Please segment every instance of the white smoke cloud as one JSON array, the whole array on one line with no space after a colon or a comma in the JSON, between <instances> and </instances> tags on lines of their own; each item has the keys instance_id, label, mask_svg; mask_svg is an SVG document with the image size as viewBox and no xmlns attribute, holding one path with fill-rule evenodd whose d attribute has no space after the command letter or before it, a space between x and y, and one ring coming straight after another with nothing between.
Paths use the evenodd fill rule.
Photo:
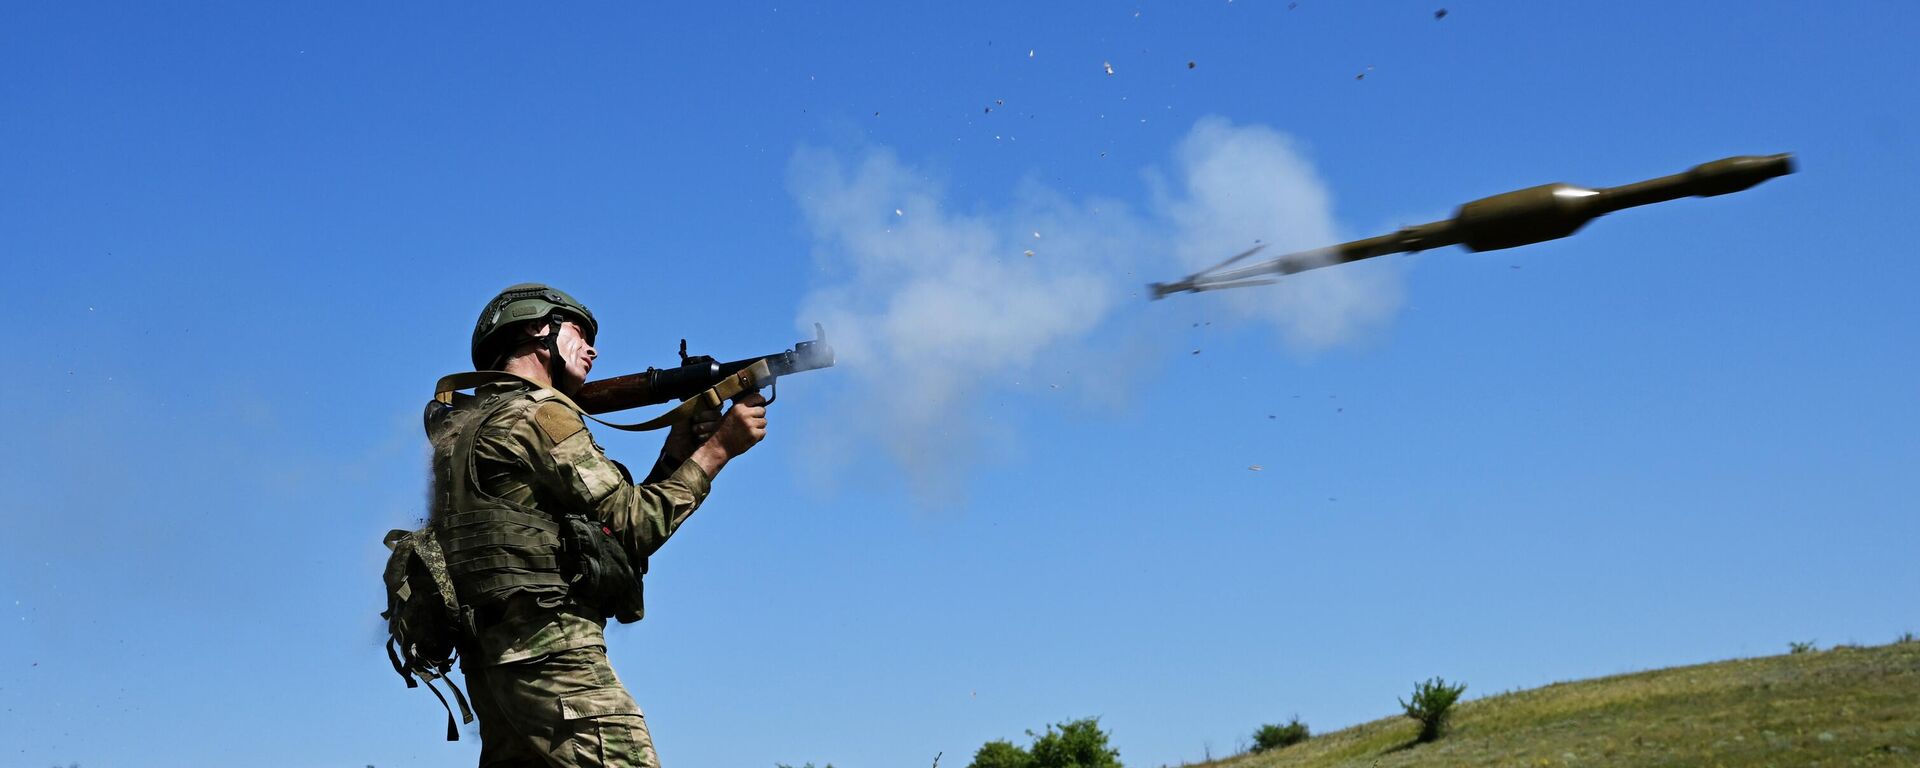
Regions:
<instances>
[{"instance_id":1,"label":"white smoke cloud","mask_svg":"<svg viewBox=\"0 0 1920 768\"><path fill-rule=\"evenodd\" d=\"M1013 439L978 410L984 396L1021 390L1046 362L1051 376L1061 361L1112 360L1128 340L1104 331L1123 305L1135 302L1146 277L1168 278L1209 264L1261 240L1270 244L1263 257L1335 242L1328 195L1316 172L1285 135L1271 129L1209 118L1199 121L1173 151L1179 193L1162 188L1151 196L1159 215L1141 215L1112 200L1075 201L1031 182L1014 191L1014 201L1001 210L954 211L939 183L883 148L868 149L850 157L815 148L798 151L790 165L790 187L811 228L823 277L801 304L801 323L825 322L839 356L839 368L856 383L846 394L848 412L833 415L838 443L815 453L840 467L871 461L861 445L879 445L906 474L922 502L954 501L957 481L988 441ZM1391 318L1399 294L1392 270L1354 270L1352 266L1292 276L1280 285L1212 295L1248 318L1272 323L1288 344L1305 351L1339 344ZM1111 382L1110 371L1084 370L1064 386Z\"/></svg>"},{"instance_id":2,"label":"white smoke cloud","mask_svg":"<svg viewBox=\"0 0 1920 768\"><path fill-rule=\"evenodd\" d=\"M1326 246L1343 240L1336 228L1325 184L1291 139L1272 129L1259 126L1237 127L1218 117L1200 119L1174 151L1184 178L1184 197L1172 198L1162 191L1159 209L1168 211L1177 230L1177 257L1186 271L1199 270L1261 242L1266 246L1253 260ZM1245 316L1269 321L1289 346L1309 352L1354 340L1386 324L1398 309L1401 296L1399 274L1383 259L1294 274L1270 286L1226 291L1208 296Z\"/></svg>"}]
</instances>

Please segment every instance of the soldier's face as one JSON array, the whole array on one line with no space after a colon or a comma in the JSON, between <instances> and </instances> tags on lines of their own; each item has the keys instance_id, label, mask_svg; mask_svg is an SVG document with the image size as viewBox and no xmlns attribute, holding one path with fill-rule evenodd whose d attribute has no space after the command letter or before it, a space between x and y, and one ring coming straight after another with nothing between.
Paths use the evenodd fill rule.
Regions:
<instances>
[{"instance_id":1,"label":"soldier's face","mask_svg":"<svg viewBox=\"0 0 1920 768\"><path fill-rule=\"evenodd\" d=\"M562 324L556 346L562 358L560 380L555 382L556 387L563 392L571 394L585 382L598 353L593 345L586 340L581 328L575 322L567 321Z\"/></svg>"}]
</instances>

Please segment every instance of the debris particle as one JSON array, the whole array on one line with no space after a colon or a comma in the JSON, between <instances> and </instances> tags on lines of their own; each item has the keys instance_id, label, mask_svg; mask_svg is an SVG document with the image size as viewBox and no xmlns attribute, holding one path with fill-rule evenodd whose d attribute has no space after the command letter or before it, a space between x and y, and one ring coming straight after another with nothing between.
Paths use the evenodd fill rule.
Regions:
<instances>
[{"instance_id":1,"label":"debris particle","mask_svg":"<svg viewBox=\"0 0 1920 768\"><path fill-rule=\"evenodd\" d=\"M990 114L992 110L992 106L989 106L984 108L984 113L988 113Z\"/></svg>"},{"instance_id":2,"label":"debris particle","mask_svg":"<svg viewBox=\"0 0 1920 768\"><path fill-rule=\"evenodd\" d=\"M1195 61L1191 60L1187 62L1187 69L1195 69L1197 65Z\"/></svg>"},{"instance_id":3,"label":"debris particle","mask_svg":"<svg viewBox=\"0 0 1920 768\"><path fill-rule=\"evenodd\" d=\"M1201 354L1201 350L1199 349L1194 349L1191 354L1195 356Z\"/></svg>"},{"instance_id":4,"label":"debris particle","mask_svg":"<svg viewBox=\"0 0 1920 768\"><path fill-rule=\"evenodd\" d=\"M1448 14L1448 10L1444 8L1439 8L1434 13L1435 20L1444 19Z\"/></svg>"},{"instance_id":5,"label":"debris particle","mask_svg":"<svg viewBox=\"0 0 1920 768\"><path fill-rule=\"evenodd\" d=\"M1034 49L1030 49L1029 53L1029 57L1030 59L1034 58L1035 54L1035 53Z\"/></svg>"},{"instance_id":6,"label":"debris particle","mask_svg":"<svg viewBox=\"0 0 1920 768\"><path fill-rule=\"evenodd\" d=\"M1034 256L1035 252L1030 249L1024 250L1024 256L1030 258Z\"/></svg>"},{"instance_id":7,"label":"debris particle","mask_svg":"<svg viewBox=\"0 0 1920 768\"><path fill-rule=\"evenodd\" d=\"M896 208L894 212L897 216L903 216L904 214L902 209Z\"/></svg>"},{"instance_id":8,"label":"debris particle","mask_svg":"<svg viewBox=\"0 0 1920 768\"><path fill-rule=\"evenodd\" d=\"M1291 11L1297 9L1299 3L1295 2L1289 2L1288 6L1288 10Z\"/></svg>"},{"instance_id":9,"label":"debris particle","mask_svg":"<svg viewBox=\"0 0 1920 768\"><path fill-rule=\"evenodd\" d=\"M1266 417L1270 420L1274 420L1277 418L1275 414L1270 414Z\"/></svg>"},{"instance_id":10,"label":"debris particle","mask_svg":"<svg viewBox=\"0 0 1920 768\"><path fill-rule=\"evenodd\" d=\"M1004 99L995 99L995 106L1004 106Z\"/></svg>"},{"instance_id":11,"label":"debris particle","mask_svg":"<svg viewBox=\"0 0 1920 768\"><path fill-rule=\"evenodd\" d=\"M1254 464L1248 466L1248 470L1258 472L1263 470L1263 465Z\"/></svg>"},{"instance_id":12,"label":"debris particle","mask_svg":"<svg viewBox=\"0 0 1920 768\"><path fill-rule=\"evenodd\" d=\"M1369 64L1364 71L1356 75L1355 80L1364 80L1367 74L1373 71L1374 67Z\"/></svg>"},{"instance_id":13,"label":"debris particle","mask_svg":"<svg viewBox=\"0 0 1920 768\"><path fill-rule=\"evenodd\" d=\"M1103 62L1103 65L1106 75L1110 76L1114 75L1114 71L1113 67L1110 62Z\"/></svg>"},{"instance_id":14,"label":"debris particle","mask_svg":"<svg viewBox=\"0 0 1920 768\"><path fill-rule=\"evenodd\" d=\"M1032 232L1034 239L1041 239L1041 234L1037 231Z\"/></svg>"}]
</instances>

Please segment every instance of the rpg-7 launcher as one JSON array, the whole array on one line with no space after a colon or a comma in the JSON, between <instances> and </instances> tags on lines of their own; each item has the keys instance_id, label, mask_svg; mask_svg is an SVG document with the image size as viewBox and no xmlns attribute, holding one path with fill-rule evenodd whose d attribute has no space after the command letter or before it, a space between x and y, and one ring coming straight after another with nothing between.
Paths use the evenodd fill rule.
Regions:
<instances>
[{"instance_id":1,"label":"rpg-7 launcher","mask_svg":"<svg viewBox=\"0 0 1920 768\"><path fill-rule=\"evenodd\" d=\"M823 327L815 323L815 340L798 342L792 349L767 355L726 362L707 356L689 356L684 338L680 344L681 365L675 368L656 369L584 383L573 400L588 413L599 414L681 400L696 396L732 379L740 392L776 385L777 378L796 373L830 367L835 364L834 350L826 343Z\"/></svg>"},{"instance_id":2,"label":"rpg-7 launcher","mask_svg":"<svg viewBox=\"0 0 1920 768\"><path fill-rule=\"evenodd\" d=\"M1795 170L1790 153L1765 156L1737 156L1706 163L1681 173L1610 188L1588 189L1565 184L1547 184L1497 195L1462 205L1452 219L1406 227L1394 233L1278 257L1234 269L1229 268L1264 247L1256 246L1206 270L1172 282L1149 284L1154 300L1180 292L1199 292L1272 283L1277 276L1394 253L1413 252L1457 244L1476 252L1510 248L1569 236L1593 219L1615 211L1690 196L1714 196L1740 191Z\"/></svg>"}]
</instances>

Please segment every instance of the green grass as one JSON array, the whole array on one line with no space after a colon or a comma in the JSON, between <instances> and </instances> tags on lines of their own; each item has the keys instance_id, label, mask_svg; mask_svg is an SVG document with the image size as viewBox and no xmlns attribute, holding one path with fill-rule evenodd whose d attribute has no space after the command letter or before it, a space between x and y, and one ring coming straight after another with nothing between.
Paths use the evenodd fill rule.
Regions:
<instances>
[{"instance_id":1,"label":"green grass","mask_svg":"<svg viewBox=\"0 0 1920 768\"><path fill-rule=\"evenodd\" d=\"M1212 768L1283 768L1435 766L1492 766L1536 768L1571 766L1688 766L1738 768L1773 766L1920 766L1920 641L1867 648L1852 647L1666 669L1555 685L1459 703L1448 733L1433 744L1414 744L1420 725L1404 717L1393 717L1314 737L1302 743L1258 755L1249 754L1203 764Z\"/></svg>"}]
</instances>

